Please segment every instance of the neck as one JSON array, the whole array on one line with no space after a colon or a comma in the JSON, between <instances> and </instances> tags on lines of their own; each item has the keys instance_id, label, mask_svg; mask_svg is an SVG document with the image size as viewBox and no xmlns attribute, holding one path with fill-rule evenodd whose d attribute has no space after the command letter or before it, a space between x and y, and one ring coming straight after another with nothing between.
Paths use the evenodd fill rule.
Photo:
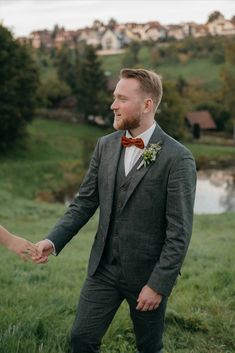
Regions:
<instances>
[{"instance_id":1,"label":"neck","mask_svg":"<svg viewBox=\"0 0 235 353\"><path fill-rule=\"evenodd\" d=\"M152 120L147 122L134 129L129 130L130 134L135 138L137 136L141 134L147 130L153 125L154 121L154 119Z\"/></svg>"}]
</instances>

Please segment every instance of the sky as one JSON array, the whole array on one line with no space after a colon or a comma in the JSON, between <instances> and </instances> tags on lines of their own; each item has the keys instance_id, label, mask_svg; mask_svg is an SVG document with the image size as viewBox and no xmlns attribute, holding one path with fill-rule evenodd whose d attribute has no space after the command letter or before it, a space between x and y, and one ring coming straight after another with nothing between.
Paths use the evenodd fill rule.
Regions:
<instances>
[{"instance_id":1,"label":"sky","mask_svg":"<svg viewBox=\"0 0 235 353\"><path fill-rule=\"evenodd\" d=\"M0 0L0 22L12 30L15 36L28 36L33 30L47 29L52 30L55 24L63 26L67 29L75 30L87 26L91 26L94 20L98 19L106 23L113 17L119 23L132 22L143 23L149 21L158 21L162 24L176 24L182 22L187 22L206 23L208 17L213 11L218 10L229 20L235 13L235 0L151 0L60 0Z\"/></svg>"}]
</instances>

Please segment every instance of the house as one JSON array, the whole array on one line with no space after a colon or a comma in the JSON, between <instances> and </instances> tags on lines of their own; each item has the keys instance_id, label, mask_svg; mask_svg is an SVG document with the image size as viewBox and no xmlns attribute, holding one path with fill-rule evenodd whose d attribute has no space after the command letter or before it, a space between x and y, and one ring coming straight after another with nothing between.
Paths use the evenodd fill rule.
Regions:
<instances>
[{"instance_id":1,"label":"house","mask_svg":"<svg viewBox=\"0 0 235 353\"><path fill-rule=\"evenodd\" d=\"M119 35L114 31L110 29L107 29L103 34L101 40L101 45L103 50L116 49L120 49L121 47L121 39Z\"/></svg>"},{"instance_id":2,"label":"house","mask_svg":"<svg viewBox=\"0 0 235 353\"><path fill-rule=\"evenodd\" d=\"M223 15L221 15L213 21L208 23L207 26L209 33L214 36L215 35L234 35L235 33L235 25L230 21L225 19Z\"/></svg>"},{"instance_id":3,"label":"house","mask_svg":"<svg viewBox=\"0 0 235 353\"><path fill-rule=\"evenodd\" d=\"M67 46L72 49L75 47L76 37L76 33L77 32L73 31L62 30L57 33L54 40L54 47L60 50L64 44L65 42Z\"/></svg>"},{"instance_id":4,"label":"house","mask_svg":"<svg viewBox=\"0 0 235 353\"><path fill-rule=\"evenodd\" d=\"M125 24L119 25L122 27L119 27L120 29L125 30L126 34L130 40L139 41L147 40L146 39L146 25L144 24L139 24L130 22Z\"/></svg>"},{"instance_id":5,"label":"house","mask_svg":"<svg viewBox=\"0 0 235 353\"><path fill-rule=\"evenodd\" d=\"M158 22L148 22L146 25L145 33L146 33L145 39L155 41L166 38L166 32L167 34L165 27L164 27Z\"/></svg>"},{"instance_id":6,"label":"house","mask_svg":"<svg viewBox=\"0 0 235 353\"><path fill-rule=\"evenodd\" d=\"M182 26L180 25L168 25L167 27L166 25L167 31L167 37L170 38L175 38L176 40L180 40L185 38L186 35L185 34Z\"/></svg>"},{"instance_id":7,"label":"house","mask_svg":"<svg viewBox=\"0 0 235 353\"><path fill-rule=\"evenodd\" d=\"M44 48L49 49L53 47L53 41L52 36L50 31L46 30L39 30L41 31L37 31L31 32L30 36L30 40L33 48L37 49L41 47L46 47Z\"/></svg>"},{"instance_id":8,"label":"house","mask_svg":"<svg viewBox=\"0 0 235 353\"><path fill-rule=\"evenodd\" d=\"M98 47L101 45L101 33L94 28L92 28L87 27L81 31L79 37L78 36L78 41L85 41L87 45L91 45L97 48Z\"/></svg>"},{"instance_id":9,"label":"house","mask_svg":"<svg viewBox=\"0 0 235 353\"><path fill-rule=\"evenodd\" d=\"M217 129L216 123L215 122L209 111L205 110L201 110L201 111L188 112L186 115L185 120L186 124L188 127L193 129L195 126L196 125L200 127L200 130L205 131L212 131Z\"/></svg>"},{"instance_id":10,"label":"house","mask_svg":"<svg viewBox=\"0 0 235 353\"><path fill-rule=\"evenodd\" d=\"M22 45L26 45L30 44L30 39L27 37L18 37L16 40Z\"/></svg>"},{"instance_id":11,"label":"house","mask_svg":"<svg viewBox=\"0 0 235 353\"><path fill-rule=\"evenodd\" d=\"M192 30L192 34L194 38L204 37L208 35L209 33L208 29L206 25L195 25Z\"/></svg>"},{"instance_id":12,"label":"house","mask_svg":"<svg viewBox=\"0 0 235 353\"><path fill-rule=\"evenodd\" d=\"M36 32L32 32L30 36L31 40L31 41L33 48L37 48L36 49L40 48L41 44L41 37L39 32L38 31Z\"/></svg>"}]
</instances>

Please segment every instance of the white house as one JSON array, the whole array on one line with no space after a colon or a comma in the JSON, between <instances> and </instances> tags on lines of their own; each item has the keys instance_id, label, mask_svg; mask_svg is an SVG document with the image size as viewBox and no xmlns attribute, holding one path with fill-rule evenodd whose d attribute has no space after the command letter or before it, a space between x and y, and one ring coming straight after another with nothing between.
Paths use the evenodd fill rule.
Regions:
<instances>
[{"instance_id":1,"label":"white house","mask_svg":"<svg viewBox=\"0 0 235 353\"><path fill-rule=\"evenodd\" d=\"M225 19L223 15L220 15L218 18L213 21L208 23L207 26L209 33L214 36L215 35L234 35L235 33L235 25L230 21Z\"/></svg>"},{"instance_id":2,"label":"white house","mask_svg":"<svg viewBox=\"0 0 235 353\"><path fill-rule=\"evenodd\" d=\"M168 25L167 28L167 37L170 38L175 38L176 40L180 40L184 38L185 38L185 34L183 29L181 25Z\"/></svg>"},{"instance_id":3,"label":"white house","mask_svg":"<svg viewBox=\"0 0 235 353\"><path fill-rule=\"evenodd\" d=\"M110 30L112 29L107 29L103 34L101 38L101 45L103 50L108 50L115 49L113 50L120 49L122 45L122 43L121 38L117 32Z\"/></svg>"},{"instance_id":4,"label":"white house","mask_svg":"<svg viewBox=\"0 0 235 353\"><path fill-rule=\"evenodd\" d=\"M82 30L78 38L78 41L80 41L84 40L88 45L93 45L91 46L98 47L101 43L101 37L99 31L93 28L86 28Z\"/></svg>"},{"instance_id":5,"label":"white house","mask_svg":"<svg viewBox=\"0 0 235 353\"><path fill-rule=\"evenodd\" d=\"M164 27L158 22L149 22L146 24L145 31L145 39L148 40L156 41L160 39L166 38L166 31L165 27Z\"/></svg>"}]
</instances>

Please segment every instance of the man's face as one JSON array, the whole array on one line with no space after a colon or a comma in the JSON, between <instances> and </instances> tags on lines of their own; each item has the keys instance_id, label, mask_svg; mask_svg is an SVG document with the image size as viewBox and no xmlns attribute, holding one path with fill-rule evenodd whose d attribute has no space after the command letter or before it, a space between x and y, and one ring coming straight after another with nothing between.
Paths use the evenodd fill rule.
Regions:
<instances>
[{"instance_id":1,"label":"man's face","mask_svg":"<svg viewBox=\"0 0 235 353\"><path fill-rule=\"evenodd\" d=\"M114 92L114 101L111 106L114 113L114 118L113 127L117 130L130 130L135 129L139 127L141 123L141 119L144 107L144 94L140 90L139 86L139 82L135 79L131 78L126 79L122 78L117 84L116 88Z\"/></svg>"}]
</instances>

